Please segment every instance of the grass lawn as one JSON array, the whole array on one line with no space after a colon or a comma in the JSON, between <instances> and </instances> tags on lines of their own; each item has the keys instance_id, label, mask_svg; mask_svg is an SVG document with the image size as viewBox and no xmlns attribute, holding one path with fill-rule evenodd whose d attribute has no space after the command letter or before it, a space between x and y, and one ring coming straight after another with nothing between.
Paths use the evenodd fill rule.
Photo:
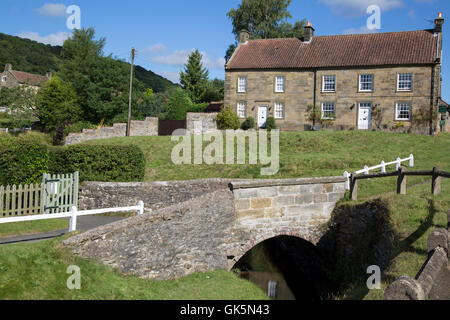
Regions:
<instances>
[{"instance_id":1,"label":"grass lawn","mask_svg":"<svg viewBox=\"0 0 450 320\"><path fill-rule=\"evenodd\" d=\"M0 246L0 300L20 300L24 299L33 300L177 300L262 300L267 299L266 294L255 285L245 280L240 279L230 272L222 271L195 274L178 280L170 281L152 281L139 278L135 276L125 276L110 268L93 261L76 257L69 250L56 248L60 240L52 240L37 243ZM66 284L69 275L65 272L70 265L78 265L81 270L81 290L68 290Z\"/></svg>"},{"instance_id":2,"label":"grass lawn","mask_svg":"<svg viewBox=\"0 0 450 320\"><path fill-rule=\"evenodd\" d=\"M48 220L44 220L32 221L13 223L4 224L0 224L0 238L13 236L42 233L51 231L67 229L69 228L69 224L68 220L56 219L52 219Z\"/></svg>"},{"instance_id":3,"label":"grass lawn","mask_svg":"<svg viewBox=\"0 0 450 320\"><path fill-rule=\"evenodd\" d=\"M394 248L394 257L390 266L383 275L382 284L382 290L375 290L369 291L366 286L362 284L351 289L341 298L348 299L355 299L378 300L384 298L384 292L388 285L399 277L404 276L415 277L428 257L427 248L427 240L431 232L437 228L447 228L447 213L450 208L450 179L444 179L442 182L442 193L438 196L431 196L431 185L427 184L409 189L407 195L387 195L383 197L389 200L391 207L391 215L393 224L398 236Z\"/></svg>"},{"instance_id":4,"label":"grass lawn","mask_svg":"<svg viewBox=\"0 0 450 320\"><path fill-rule=\"evenodd\" d=\"M145 181L185 180L207 178L284 178L315 177L335 175L343 175L344 171L352 172L363 169L364 165L372 166L380 164L382 160L387 162L394 161L397 157L406 158L411 154L415 155L416 166L413 170L430 170L435 166L439 166L445 170L450 171L450 134L441 134L435 137L377 132L344 131L338 132L283 132L280 136L280 171L276 176L266 177L260 175L261 165L176 165L172 163L171 158L172 149L178 142L171 142L171 137L144 137L116 138L104 140L90 141L86 144L112 144L127 145L131 143L140 147L146 156L147 162ZM359 185L359 196L364 198L396 190L396 178L388 178L383 180L362 181ZM420 177L408 177L408 185L413 185L425 181L430 178ZM396 170L394 166L387 170Z\"/></svg>"}]
</instances>

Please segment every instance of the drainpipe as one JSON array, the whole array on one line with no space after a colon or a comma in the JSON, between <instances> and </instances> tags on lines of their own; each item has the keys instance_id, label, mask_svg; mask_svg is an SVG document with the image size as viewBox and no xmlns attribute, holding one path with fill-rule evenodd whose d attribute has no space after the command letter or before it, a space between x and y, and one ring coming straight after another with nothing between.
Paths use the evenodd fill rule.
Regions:
<instances>
[{"instance_id":1,"label":"drainpipe","mask_svg":"<svg viewBox=\"0 0 450 320\"><path fill-rule=\"evenodd\" d=\"M313 110L315 116L316 113L316 99L317 81L317 69L314 69L314 85L313 102ZM316 124L316 120L314 116L313 122L313 128Z\"/></svg>"},{"instance_id":2,"label":"drainpipe","mask_svg":"<svg viewBox=\"0 0 450 320\"><path fill-rule=\"evenodd\" d=\"M434 108L435 90L435 79L436 73L435 66L437 65L433 65L432 68L432 72L431 91L431 95L430 114L430 119L429 124L430 128L429 132L430 136L433 136L433 114Z\"/></svg>"}]
</instances>

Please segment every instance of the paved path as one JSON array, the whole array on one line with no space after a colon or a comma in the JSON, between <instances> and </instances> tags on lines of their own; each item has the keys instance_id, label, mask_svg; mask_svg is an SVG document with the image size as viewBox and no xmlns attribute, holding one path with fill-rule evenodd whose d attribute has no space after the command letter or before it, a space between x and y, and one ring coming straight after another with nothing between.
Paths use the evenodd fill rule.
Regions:
<instances>
[{"instance_id":1,"label":"paved path","mask_svg":"<svg viewBox=\"0 0 450 320\"><path fill-rule=\"evenodd\" d=\"M21 243L25 243L41 241L50 239L61 236L68 233L68 229L63 229L65 230L60 230L37 234L16 236L4 238L0 238L0 245L7 244ZM77 218L77 231L86 231L97 228L97 227L111 223L124 219L125 218L119 217L90 216L82 216Z\"/></svg>"}]
</instances>

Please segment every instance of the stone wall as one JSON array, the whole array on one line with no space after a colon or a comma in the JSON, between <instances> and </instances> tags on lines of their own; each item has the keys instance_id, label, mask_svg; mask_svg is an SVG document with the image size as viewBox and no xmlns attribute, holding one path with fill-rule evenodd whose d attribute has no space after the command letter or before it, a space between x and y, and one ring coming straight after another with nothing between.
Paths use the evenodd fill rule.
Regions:
<instances>
[{"instance_id":1,"label":"stone wall","mask_svg":"<svg viewBox=\"0 0 450 320\"><path fill-rule=\"evenodd\" d=\"M450 209L448 215L448 229L437 229L428 237L428 247L429 257L418 274L414 279L409 277L401 277L390 285L386 290L385 295L385 300L450 300L450 265L449 261L450 257Z\"/></svg>"},{"instance_id":2,"label":"stone wall","mask_svg":"<svg viewBox=\"0 0 450 320\"><path fill-rule=\"evenodd\" d=\"M139 199L145 202L146 214L128 219L92 230L67 240L63 243L82 256L99 260L108 265L118 268L125 273L133 273L142 277L161 280L179 278L193 273L223 269L230 270L245 253L259 243L281 235L294 236L316 244L324 232L321 227L328 219L339 197L345 194L345 178L341 177L325 178L277 180L243 180L231 182L225 179L211 179L195 181L182 181L128 184L124 183L85 183L80 194L80 206L84 209L135 205ZM264 213L242 211L247 199L255 211L263 207Z\"/></svg>"},{"instance_id":3,"label":"stone wall","mask_svg":"<svg viewBox=\"0 0 450 320\"><path fill-rule=\"evenodd\" d=\"M187 121L186 125L188 134L202 134L209 133L217 131L216 116L217 118L218 113L187 113Z\"/></svg>"},{"instance_id":4,"label":"stone wall","mask_svg":"<svg viewBox=\"0 0 450 320\"><path fill-rule=\"evenodd\" d=\"M406 131L412 125L412 121L395 121L396 102L412 102L413 111L423 108L429 111L431 100L431 91L432 69L429 65L421 67L384 67L365 69L344 69L322 70L317 71L316 99L316 109L320 109L323 102L335 102L336 119L328 127L332 129L358 129L359 102L368 102L382 110L381 130L396 130ZM284 103L285 107L284 119L276 120L277 126L283 131L295 131L309 129L312 123L308 119L307 106L314 103L314 72L310 71L227 71L225 86L225 106L231 106L236 110L238 101L244 101L248 104L246 117L253 117L257 119L258 106L269 106L269 117L274 115L274 103L279 102ZM397 92L397 77L398 73L413 73L413 90L409 92ZM359 74L374 74L374 87L373 92L358 92ZM336 75L336 92L330 93L322 92L322 80L324 75ZM285 76L285 93L275 93L275 76ZM247 76L247 93L237 93L237 81L240 76ZM372 117L371 129L377 128L374 117ZM420 127L417 131L424 131Z\"/></svg>"},{"instance_id":5,"label":"stone wall","mask_svg":"<svg viewBox=\"0 0 450 320\"><path fill-rule=\"evenodd\" d=\"M69 145L79 143L90 140L105 139L117 137L126 137L127 123L119 123L114 125L111 127L102 127L97 134L97 129L84 129L82 133L72 133L67 136L65 141L65 145ZM158 136L158 118L147 118L143 121L131 121L131 136Z\"/></svg>"}]
</instances>

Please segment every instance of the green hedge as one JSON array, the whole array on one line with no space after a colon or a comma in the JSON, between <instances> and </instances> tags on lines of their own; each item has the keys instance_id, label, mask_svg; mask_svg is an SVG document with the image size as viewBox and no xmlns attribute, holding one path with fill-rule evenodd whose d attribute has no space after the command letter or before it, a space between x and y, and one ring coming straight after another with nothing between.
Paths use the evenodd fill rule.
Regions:
<instances>
[{"instance_id":1,"label":"green hedge","mask_svg":"<svg viewBox=\"0 0 450 320\"><path fill-rule=\"evenodd\" d=\"M26 134L15 137L5 134L0 134L0 185L12 185L38 183L42 182L42 174L47 171L49 158L48 153L48 146L40 136L31 134Z\"/></svg>"},{"instance_id":2,"label":"green hedge","mask_svg":"<svg viewBox=\"0 0 450 320\"><path fill-rule=\"evenodd\" d=\"M94 145L76 145L65 147L51 147L44 135L29 133L15 136L0 133L0 185L41 183L43 173L64 174L80 171L80 181L126 182L142 181L145 173L145 158L143 152L136 146Z\"/></svg>"},{"instance_id":3,"label":"green hedge","mask_svg":"<svg viewBox=\"0 0 450 320\"><path fill-rule=\"evenodd\" d=\"M142 181L145 174L145 158L143 152L136 146L95 145L74 145L66 147L54 147L50 149L49 172L53 174L74 172L80 171L80 181L128 182Z\"/></svg>"}]
</instances>

